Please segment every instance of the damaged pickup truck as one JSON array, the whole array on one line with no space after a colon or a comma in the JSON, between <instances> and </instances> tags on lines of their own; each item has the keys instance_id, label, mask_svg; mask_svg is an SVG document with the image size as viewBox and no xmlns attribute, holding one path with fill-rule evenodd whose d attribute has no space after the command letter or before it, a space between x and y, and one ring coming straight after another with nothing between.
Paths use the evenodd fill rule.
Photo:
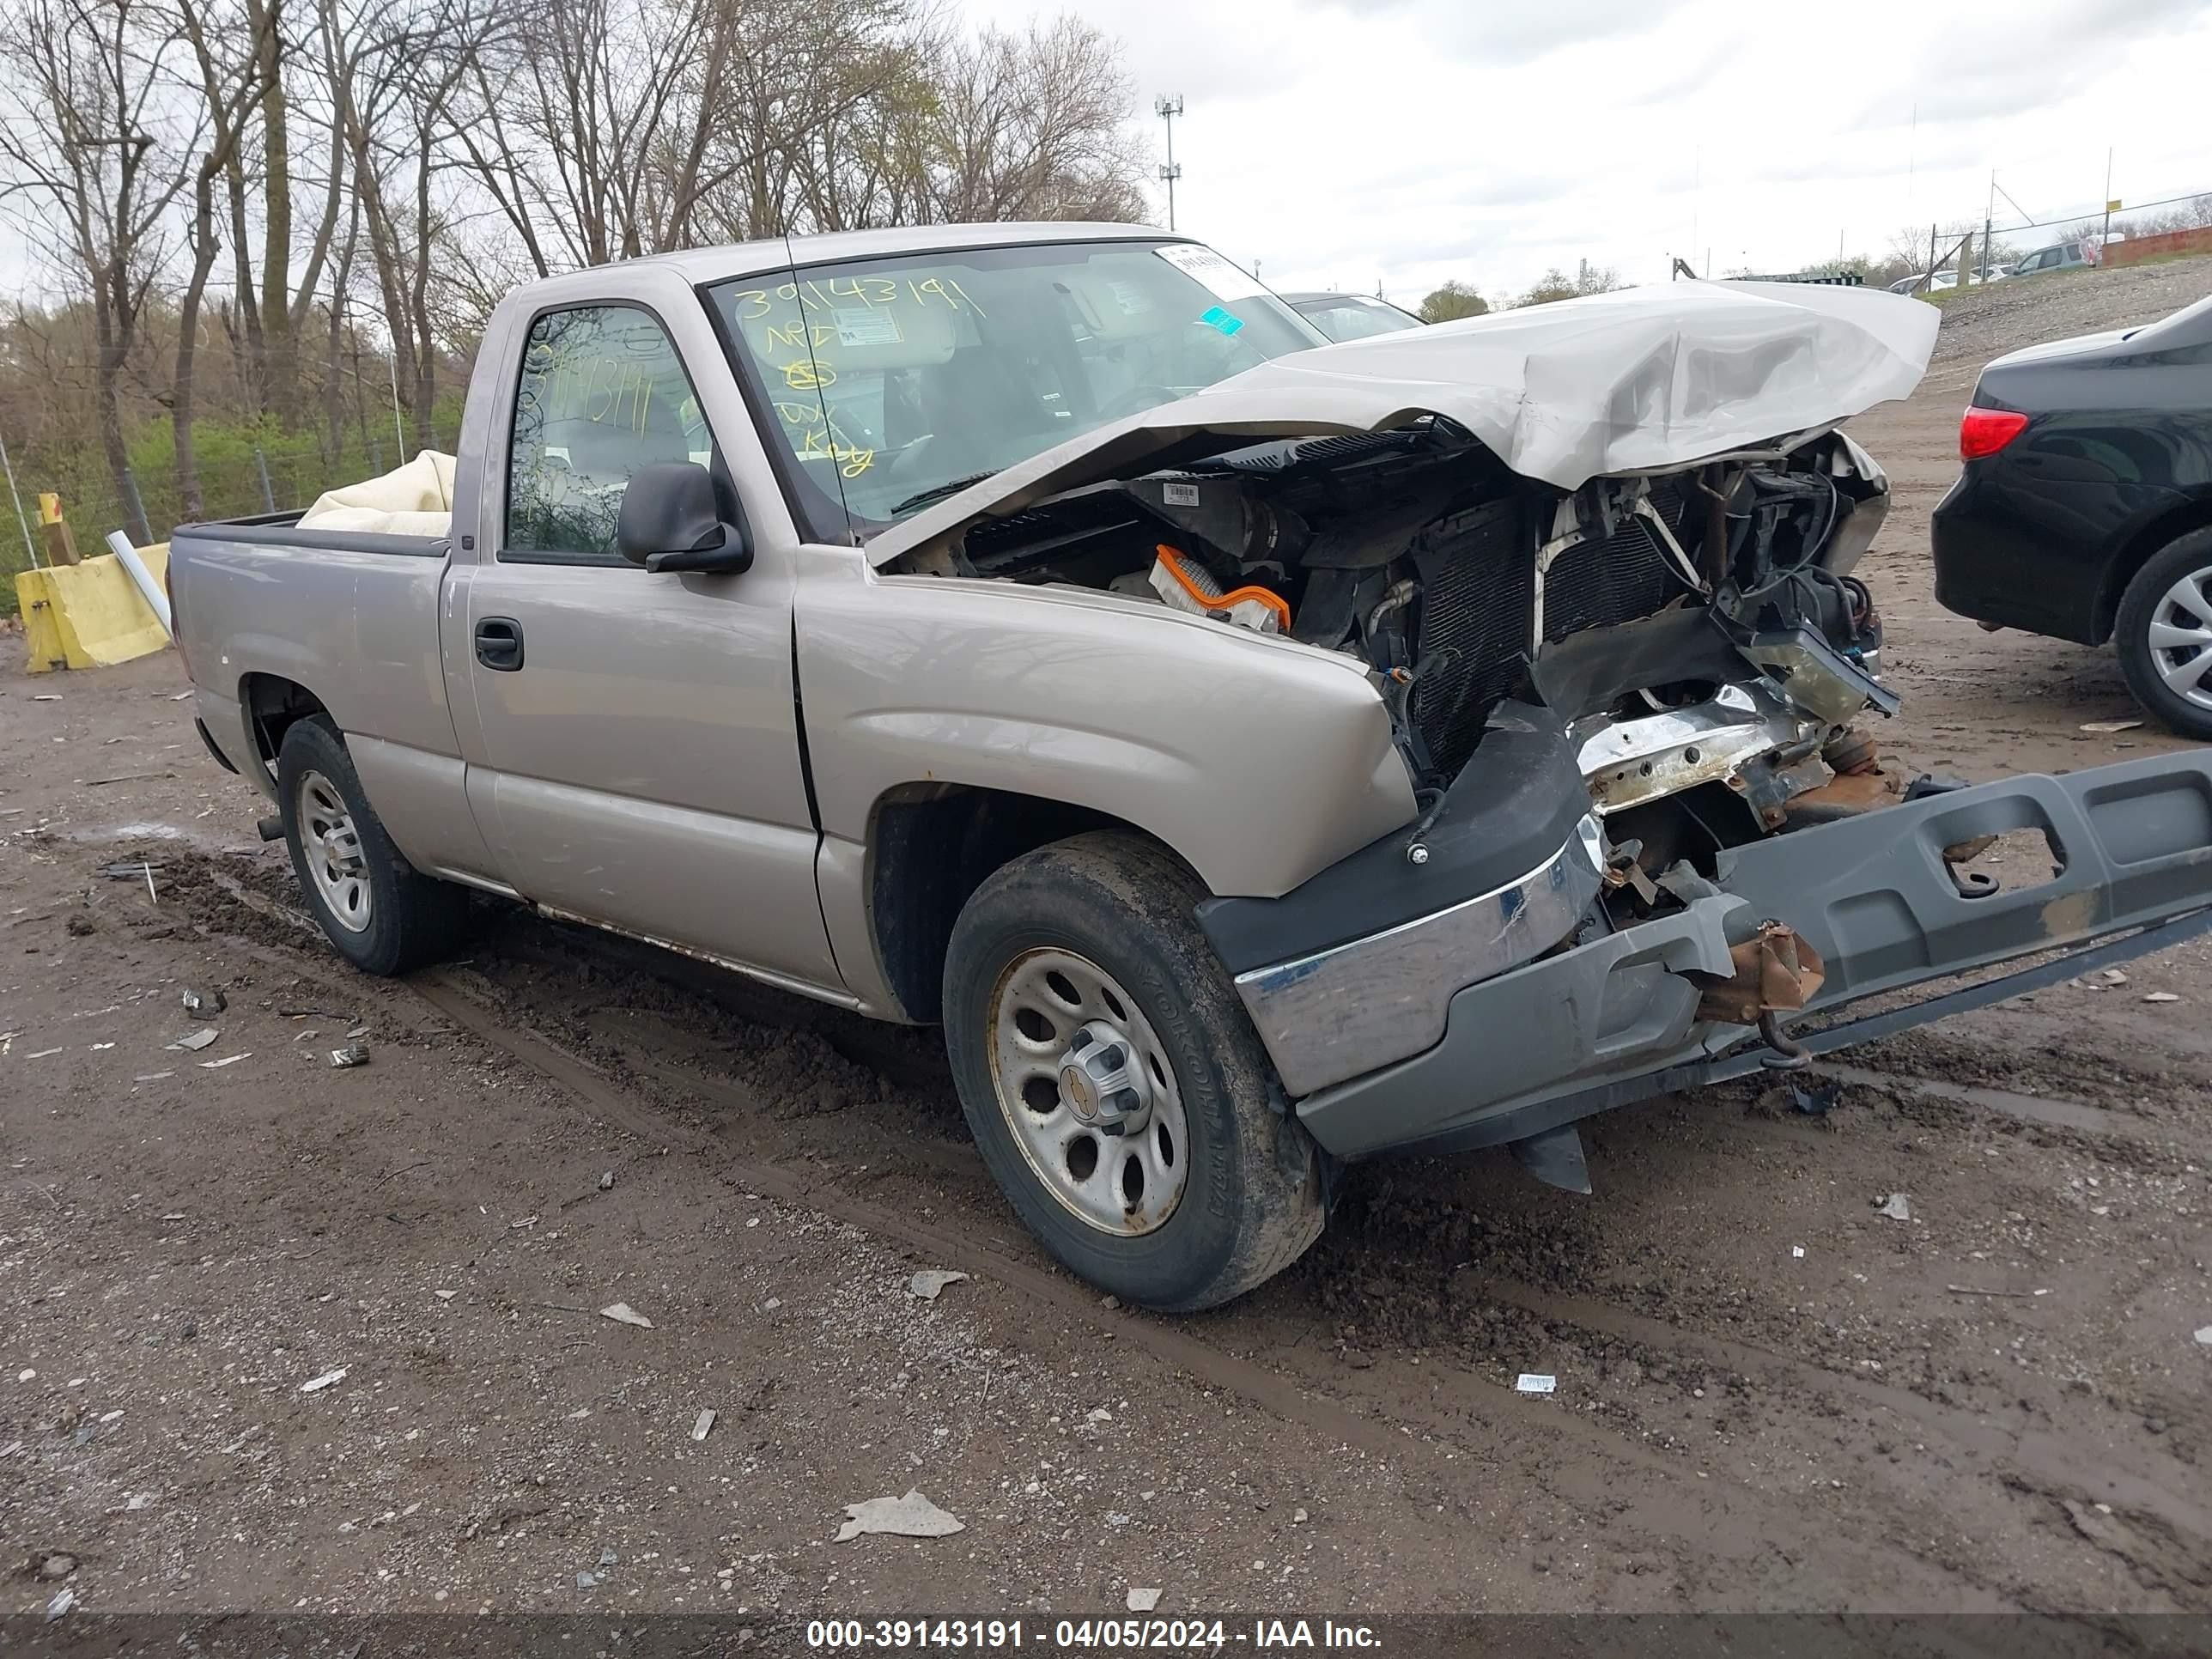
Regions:
<instances>
[{"instance_id":1,"label":"damaged pickup truck","mask_svg":"<svg viewBox=\"0 0 2212 1659\"><path fill-rule=\"evenodd\" d=\"M307 900L337 951L369 972L400 972L453 944L475 890L670 947L878 1018L943 1024L954 1080L984 1159L1024 1220L1065 1264L1124 1298L1171 1310L1221 1303L1291 1263L1322 1231L1341 1163L1389 1151L1510 1146L1543 1179L1588 1191L1577 1121L1605 1107L1811 1056L2201 933L2212 924L2212 757L2178 755L1966 787L1883 775L1872 727L1890 711L1876 597L1853 574L1888 505L1886 477L1838 423L1917 382L1937 314L1911 300L1825 288L1686 283L1329 346L1252 278L1200 245L1130 227L943 227L676 254L536 282L499 307L478 353L456 464L418 459L419 495L370 487L307 514L180 530L170 562L178 625L210 749L271 794ZM2015 891L1970 866L1992 836L2040 834L2054 873Z\"/></svg>"}]
</instances>

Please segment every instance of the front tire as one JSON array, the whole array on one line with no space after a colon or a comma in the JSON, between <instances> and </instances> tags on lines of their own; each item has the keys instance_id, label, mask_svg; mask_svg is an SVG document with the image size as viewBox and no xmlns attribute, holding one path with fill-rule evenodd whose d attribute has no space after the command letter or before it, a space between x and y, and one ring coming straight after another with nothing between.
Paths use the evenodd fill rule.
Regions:
<instances>
[{"instance_id":1,"label":"front tire","mask_svg":"<svg viewBox=\"0 0 2212 1659\"><path fill-rule=\"evenodd\" d=\"M378 976L400 974L449 953L465 930L469 901L465 890L416 872L398 851L369 805L343 742L333 726L320 716L297 720L285 732L277 759L278 798L289 852L304 899L334 948L356 968Z\"/></svg>"},{"instance_id":2,"label":"front tire","mask_svg":"<svg viewBox=\"0 0 2212 1659\"><path fill-rule=\"evenodd\" d=\"M2148 711L2179 734L2199 739L2212 739L2212 528L2183 536L2152 556L2128 585L2114 624L2118 655L2131 690Z\"/></svg>"},{"instance_id":3,"label":"front tire","mask_svg":"<svg viewBox=\"0 0 2212 1659\"><path fill-rule=\"evenodd\" d=\"M1275 1108L1273 1070L1246 1014L1192 917L1201 886L1162 848L1133 836L1100 832L1054 844L1010 862L982 884L957 919L947 957L943 1007L948 1053L965 1114L988 1168L1026 1224L1072 1272L1129 1302L1170 1312L1206 1309L1230 1300L1289 1266L1316 1240L1325 1220L1318 1151L1293 1116Z\"/></svg>"}]
</instances>

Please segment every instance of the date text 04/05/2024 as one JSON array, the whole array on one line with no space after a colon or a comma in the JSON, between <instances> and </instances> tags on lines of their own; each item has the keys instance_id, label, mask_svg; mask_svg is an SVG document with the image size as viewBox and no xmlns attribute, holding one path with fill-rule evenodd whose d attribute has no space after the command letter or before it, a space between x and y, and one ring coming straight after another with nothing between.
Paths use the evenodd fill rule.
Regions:
<instances>
[{"instance_id":1,"label":"date text 04/05/2024","mask_svg":"<svg viewBox=\"0 0 2212 1659\"><path fill-rule=\"evenodd\" d=\"M846 1620L811 1620L805 1630L809 1647L830 1650L985 1650L1033 1648L1044 1652L1184 1651L1242 1647L1256 1651L1285 1651L1304 1649L1377 1650L1382 1645L1380 1635L1369 1626L1328 1620L1258 1619L1242 1629L1218 1619L1106 1619L1027 1622L1019 1619Z\"/></svg>"}]
</instances>

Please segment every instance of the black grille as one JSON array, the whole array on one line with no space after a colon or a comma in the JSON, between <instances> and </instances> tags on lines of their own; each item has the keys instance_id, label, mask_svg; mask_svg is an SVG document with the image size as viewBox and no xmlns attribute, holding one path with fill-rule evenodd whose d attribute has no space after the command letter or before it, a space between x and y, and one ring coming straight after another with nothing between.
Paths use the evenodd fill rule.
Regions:
<instances>
[{"instance_id":1,"label":"black grille","mask_svg":"<svg viewBox=\"0 0 2212 1659\"><path fill-rule=\"evenodd\" d=\"M1414 687L1411 705L1413 720L1429 746L1433 762L1448 775L1455 773L1473 752L1491 707L1510 690L1522 672L1533 601L1533 564L1516 508L1508 504L1439 545L1423 561L1424 597L1418 655L1431 664Z\"/></svg>"},{"instance_id":2,"label":"black grille","mask_svg":"<svg viewBox=\"0 0 2212 1659\"><path fill-rule=\"evenodd\" d=\"M1682 589L1647 520L1631 518L1607 541L1587 541L1559 554L1546 575L1542 636L1547 643L1589 628L1615 625L1651 615Z\"/></svg>"}]
</instances>

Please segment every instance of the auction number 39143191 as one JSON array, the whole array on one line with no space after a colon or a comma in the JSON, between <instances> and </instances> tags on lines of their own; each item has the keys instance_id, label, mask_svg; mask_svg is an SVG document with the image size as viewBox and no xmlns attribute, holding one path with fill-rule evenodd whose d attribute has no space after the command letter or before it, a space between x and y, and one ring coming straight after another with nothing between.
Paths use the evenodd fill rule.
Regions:
<instances>
[{"instance_id":1,"label":"auction number 39143191","mask_svg":"<svg viewBox=\"0 0 2212 1659\"><path fill-rule=\"evenodd\" d=\"M1379 1633L1366 1625L1292 1619L1255 1619L1248 1629L1234 1629L1219 1619L1109 1619L1060 1620L1031 1628L1023 1620L836 1620L811 1621L805 1629L809 1647L832 1650L985 1650L1034 1648L1047 1652L1187 1651L1240 1647L1260 1652L1302 1650L1375 1650L1382 1645Z\"/></svg>"}]
</instances>

